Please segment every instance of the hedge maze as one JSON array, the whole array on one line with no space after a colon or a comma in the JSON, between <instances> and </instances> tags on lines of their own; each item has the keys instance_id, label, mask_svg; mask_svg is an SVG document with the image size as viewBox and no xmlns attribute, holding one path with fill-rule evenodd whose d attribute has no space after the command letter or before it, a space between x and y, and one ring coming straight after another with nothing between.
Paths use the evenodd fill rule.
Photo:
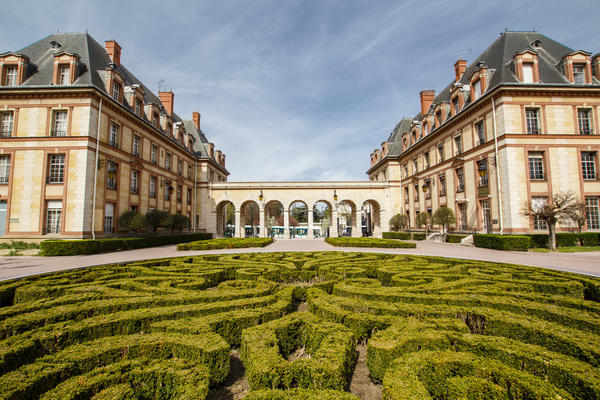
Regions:
<instances>
[{"instance_id":1,"label":"hedge maze","mask_svg":"<svg viewBox=\"0 0 600 400\"><path fill-rule=\"evenodd\" d=\"M0 283L0 399L211 399L211 392L223 386L230 372L230 356L239 350L248 390L231 397L253 400L281 399L340 400L359 399L349 390L357 361L357 346L366 346L366 361L373 384L381 387L383 399L600 399L600 279L536 268L461 260L400 255L330 252L308 253L258 253L185 257L95 267Z\"/></svg>"}]
</instances>

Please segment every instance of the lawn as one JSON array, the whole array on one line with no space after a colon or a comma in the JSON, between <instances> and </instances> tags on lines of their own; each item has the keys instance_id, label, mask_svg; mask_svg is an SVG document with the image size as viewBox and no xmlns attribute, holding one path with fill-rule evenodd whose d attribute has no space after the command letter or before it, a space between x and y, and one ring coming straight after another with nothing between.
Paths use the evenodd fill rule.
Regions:
<instances>
[{"instance_id":1,"label":"lawn","mask_svg":"<svg viewBox=\"0 0 600 400\"><path fill-rule=\"evenodd\" d=\"M0 283L0 399L221 399L227 396L252 399L365 400L383 399L599 399L600 391L600 279L539 268L475 261L406 255L333 252L289 252L187 256L73 270Z\"/></svg>"}]
</instances>

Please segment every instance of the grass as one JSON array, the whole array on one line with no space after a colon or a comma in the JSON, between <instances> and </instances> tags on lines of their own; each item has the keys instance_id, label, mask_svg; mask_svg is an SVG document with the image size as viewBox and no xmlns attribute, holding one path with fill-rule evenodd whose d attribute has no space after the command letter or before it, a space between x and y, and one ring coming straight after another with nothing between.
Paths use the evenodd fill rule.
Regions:
<instances>
[{"instance_id":1,"label":"grass","mask_svg":"<svg viewBox=\"0 0 600 400\"><path fill-rule=\"evenodd\" d=\"M39 249L39 244L37 243L31 243L20 241L12 241L12 239L10 243L5 243L7 242L0 243L0 249L9 249L18 251L22 250L35 249Z\"/></svg>"},{"instance_id":2,"label":"grass","mask_svg":"<svg viewBox=\"0 0 600 400\"><path fill-rule=\"evenodd\" d=\"M589 252L600 251L600 246L567 246L563 247L557 247L556 252L567 253L585 252ZM547 253L551 252L549 249L543 248L533 248L528 250L531 252Z\"/></svg>"}]
</instances>

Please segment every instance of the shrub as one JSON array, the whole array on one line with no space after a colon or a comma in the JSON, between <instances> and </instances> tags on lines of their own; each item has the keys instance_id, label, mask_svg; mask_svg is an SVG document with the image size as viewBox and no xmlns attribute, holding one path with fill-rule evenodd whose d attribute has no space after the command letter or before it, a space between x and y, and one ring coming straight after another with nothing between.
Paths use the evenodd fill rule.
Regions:
<instances>
[{"instance_id":1,"label":"shrub","mask_svg":"<svg viewBox=\"0 0 600 400\"><path fill-rule=\"evenodd\" d=\"M265 247L273 242L273 238L224 238L222 239L216 239L196 241L195 242L180 244L177 247L178 250L201 250L224 249L258 247Z\"/></svg>"},{"instance_id":2,"label":"shrub","mask_svg":"<svg viewBox=\"0 0 600 400\"><path fill-rule=\"evenodd\" d=\"M533 248L548 248L549 242L549 238L548 234L527 234L530 238L530 246Z\"/></svg>"},{"instance_id":3,"label":"shrub","mask_svg":"<svg viewBox=\"0 0 600 400\"><path fill-rule=\"evenodd\" d=\"M396 214L389 220L390 229L395 232L406 228L408 224L408 218L406 215L402 214Z\"/></svg>"},{"instance_id":4,"label":"shrub","mask_svg":"<svg viewBox=\"0 0 600 400\"><path fill-rule=\"evenodd\" d=\"M416 248L416 244L407 242L402 242L397 240L387 239L365 238L348 238L344 237L332 238L331 237L325 239L326 242L334 246L341 247L365 247L388 248Z\"/></svg>"},{"instance_id":5,"label":"shrub","mask_svg":"<svg viewBox=\"0 0 600 400\"><path fill-rule=\"evenodd\" d=\"M453 243L461 243L462 239L463 239L468 236L467 235L455 234L447 234L446 237L446 242Z\"/></svg>"},{"instance_id":6,"label":"shrub","mask_svg":"<svg viewBox=\"0 0 600 400\"><path fill-rule=\"evenodd\" d=\"M525 251L529 249L530 245L530 239L528 236L518 235L506 235L484 234L474 234L474 246L479 247L501 250L514 250Z\"/></svg>"},{"instance_id":7,"label":"shrub","mask_svg":"<svg viewBox=\"0 0 600 400\"><path fill-rule=\"evenodd\" d=\"M383 234L382 235L384 239L394 239L407 240L411 240L413 235L409 232L383 232Z\"/></svg>"},{"instance_id":8,"label":"shrub","mask_svg":"<svg viewBox=\"0 0 600 400\"><path fill-rule=\"evenodd\" d=\"M40 243L41 256L49 256L84 255L133 249L157 246L200 240L209 240L213 235L209 233L197 233L195 234L169 235L132 238L124 238L71 240L47 240Z\"/></svg>"},{"instance_id":9,"label":"shrub","mask_svg":"<svg viewBox=\"0 0 600 400\"><path fill-rule=\"evenodd\" d=\"M421 233L413 232L412 235L412 240L419 241L424 240L426 239L426 235L425 233Z\"/></svg>"},{"instance_id":10,"label":"shrub","mask_svg":"<svg viewBox=\"0 0 600 400\"><path fill-rule=\"evenodd\" d=\"M599 246L600 244L600 232L585 232L579 234L582 246Z\"/></svg>"},{"instance_id":11,"label":"shrub","mask_svg":"<svg viewBox=\"0 0 600 400\"><path fill-rule=\"evenodd\" d=\"M147 224L145 216L136 211L131 210L123 212L118 220L119 228L123 230L132 231L138 231L146 227Z\"/></svg>"}]
</instances>

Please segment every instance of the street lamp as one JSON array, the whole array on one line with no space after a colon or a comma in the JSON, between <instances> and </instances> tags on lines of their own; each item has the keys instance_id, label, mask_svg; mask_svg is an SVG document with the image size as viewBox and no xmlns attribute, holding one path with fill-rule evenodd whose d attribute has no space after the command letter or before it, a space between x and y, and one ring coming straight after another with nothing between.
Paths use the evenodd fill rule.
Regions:
<instances>
[{"instance_id":1,"label":"street lamp","mask_svg":"<svg viewBox=\"0 0 600 400\"><path fill-rule=\"evenodd\" d=\"M334 188L334 193L333 197L334 201L337 201L338 199L338 197L335 189Z\"/></svg>"},{"instance_id":2,"label":"street lamp","mask_svg":"<svg viewBox=\"0 0 600 400\"><path fill-rule=\"evenodd\" d=\"M263 195L263 191L261 189L259 196L259 201L262 201L264 197Z\"/></svg>"},{"instance_id":3,"label":"street lamp","mask_svg":"<svg viewBox=\"0 0 600 400\"><path fill-rule=\"evenodd\" d=\"M170 184L168 188L169 196L171 196L172 195L174 191L174 187Z\"/></svg>"}]
</instances>

